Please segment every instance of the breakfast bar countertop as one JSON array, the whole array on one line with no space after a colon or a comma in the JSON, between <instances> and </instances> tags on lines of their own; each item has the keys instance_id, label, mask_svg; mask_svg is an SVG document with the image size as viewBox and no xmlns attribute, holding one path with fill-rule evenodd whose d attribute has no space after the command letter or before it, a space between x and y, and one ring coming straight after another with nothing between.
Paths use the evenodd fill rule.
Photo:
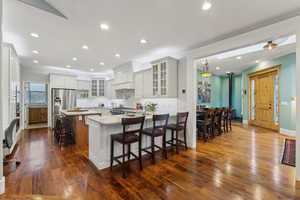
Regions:
<instances>
[{"instance_id":1,"label":"breakfast bar countertop","mask_svg":"<svg viewBox=\"0 0 300 200\"><path fill-rule=\"evenodd\" d=\"M108 115L100 116L95 115L91 116L88 116L88 119L99 123L103 125L116 125L121 124L121 119L124 118L129 118L132 116L122 115ZM152 120L152 115L145 115L145 120ZM138 117L143 115L137 115L133 117Z\"/></svg>"},{"instance_id":2,"label":"breakfast bar countertop","mask_svg":"<svg viewBox=\"0 0 300 200\"><path fill-rule=\"evenodd\" d=\"M99 115L103 113L103 110L101 109L94 109L90 110L80 110L76 111L75 110L73 111L67 110L63 110L59 111L64 115L69 116L79 116L94 115Z\"/></svg>"}]
</instances>

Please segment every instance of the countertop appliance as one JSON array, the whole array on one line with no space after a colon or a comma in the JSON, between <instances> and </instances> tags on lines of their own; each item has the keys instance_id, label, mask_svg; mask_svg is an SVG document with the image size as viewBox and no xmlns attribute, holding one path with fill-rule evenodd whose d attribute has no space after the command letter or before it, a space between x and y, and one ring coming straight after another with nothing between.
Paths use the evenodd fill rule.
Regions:
<instances>
[{"instance_id":1,"label":"countertop appliance","mask_svg":"<svg viewBox=\"0 0 300 200\"><path fill-rule=\"evenodd\" d=\"M52 117L52 128L56 127L55 126L56 119L60 117L61 114L60 113L61 110L70 110L75 108L76 106L76 101L77 97L75 96L77 95L76 90L66 89L59 89L53 88L51 92L51 99L52 111L51 109Z\"/></svg>"}]
</instances>

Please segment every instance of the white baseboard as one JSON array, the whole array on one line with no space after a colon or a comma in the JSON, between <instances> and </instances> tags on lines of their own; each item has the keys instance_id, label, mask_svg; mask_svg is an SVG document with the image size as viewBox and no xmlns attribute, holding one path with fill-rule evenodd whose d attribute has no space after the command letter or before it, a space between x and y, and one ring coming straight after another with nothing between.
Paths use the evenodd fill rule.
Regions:
<instances>
[{"instance_id":1,"label":"white baseboard","mask_svg":"<svg viewBox=\"0 0 300 200\"><path fill-rule=\"evenodd\" d=\"M243 120L243 124L248 124L248 120Z\"/></svg>"},{"instance_id":2,"label":"white baseboard","mask_svg":"<svg viewBox=\"0 0 300 200\"><path fill-rule=\"evenodd\" d=\"M5 177L3 176L0 180L0 195L5 193Z\"/></svg>"},{"instance_id":3,"label":"white baseboard","mask_svg":"<svg viewBox=\"0 0 300 200\"><path fill-rule=\"evenodd\" d=\"M288 136L296 136L296 131L295 130L291 130L282 128L280 128L280 133Z\"/></svg>"}]
</instances>

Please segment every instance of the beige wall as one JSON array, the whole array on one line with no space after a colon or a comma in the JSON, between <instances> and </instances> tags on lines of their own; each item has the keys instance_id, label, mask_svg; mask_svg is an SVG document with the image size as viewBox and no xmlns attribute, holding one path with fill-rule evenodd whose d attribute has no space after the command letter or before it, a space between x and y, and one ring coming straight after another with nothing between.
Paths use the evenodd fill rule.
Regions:
<instances>
[{"instance_id":1,"label":"beige wall","mask_svg":"<svg viewBox=\"0 0 300 200\"><path fill-rule=\"evenodd\" d=\"M296 108L296 177L297 181L300 181L300 122L299 124L300 120L300 76L299 78L300 72L300 24L297 33L297 38L296 57L296 70L297 74L296 79L296 98L297 96L296 105L298 105Z\"/></svg>"},{"instance_id":2,"label":"beige wall","mask_svg":"<svg viewBox=\"0 0 300 200\"><path fill-rule=\"evenodd\" d=\"M0 134L0 142L1 140L0 147L0 181L0 194L3 193L4 193L5 185L5 183L3 175L3 150L2 146L3 136L5 134L1 133ZM2 0L0 0L0 43L2 44L2 10ZM0 131L3 131L2 125L2 121L3 117L2 115L4 113L0 111ZM2 50L0 47L0 56L1 54L0 60L1 66L0 70L0 74L2 74ZM0 108L2 105L2 101L0 97ZM0 88L2 88L1 81L0 82ZM2 94L2 90L0 90L0 95Z\"/></svg>"}]
</instances>

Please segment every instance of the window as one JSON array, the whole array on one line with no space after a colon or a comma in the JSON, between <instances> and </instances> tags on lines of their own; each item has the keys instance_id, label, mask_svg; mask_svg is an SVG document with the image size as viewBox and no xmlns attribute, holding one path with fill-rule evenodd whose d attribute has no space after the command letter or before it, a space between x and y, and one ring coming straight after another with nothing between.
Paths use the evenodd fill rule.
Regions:
<instances>
[{"instance_id":1,"label":"window","mask_svg":"<svg viewBox=\"0 0 300 200\"><path fill-rule=\"evenodd\" d=\"M47 105L47 88L46 84L30 83L29 84L29 104L32 105Z\"/></svg>"}]
</instances>

